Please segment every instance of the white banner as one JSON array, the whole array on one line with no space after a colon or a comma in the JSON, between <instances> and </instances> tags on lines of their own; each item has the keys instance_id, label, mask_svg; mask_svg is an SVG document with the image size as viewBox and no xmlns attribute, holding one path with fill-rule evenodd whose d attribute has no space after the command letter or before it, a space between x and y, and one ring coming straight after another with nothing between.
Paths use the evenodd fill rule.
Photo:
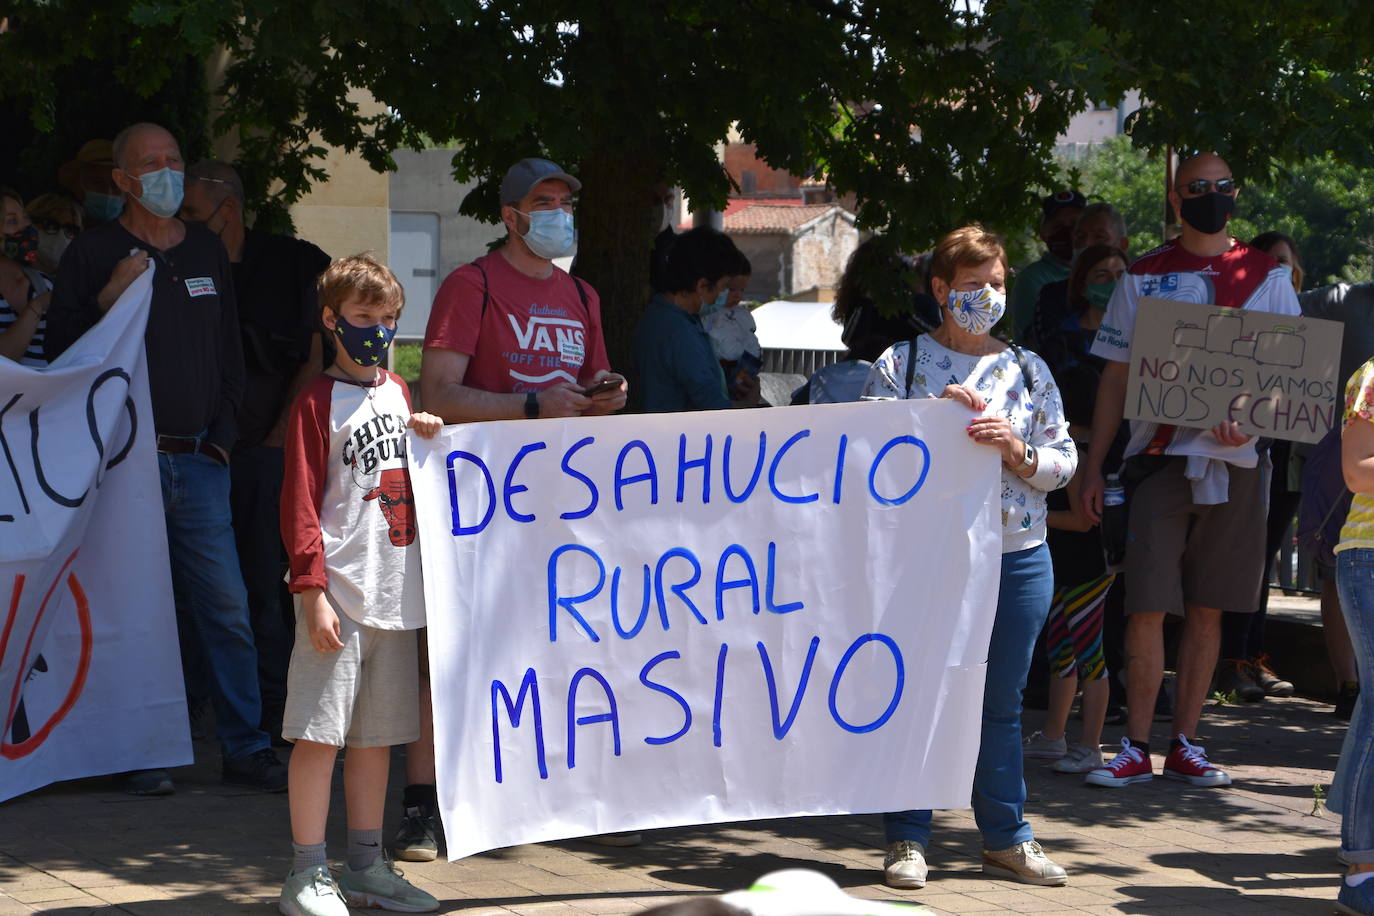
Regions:
<instances>
[{"instance_id":1,"label":"white banner","mask_svg":"<svg viewBox=\"0 0 1374 916\"><path fill-rule=\"evenodd\" d=\"M143 334L148 315L153 270L150 266L101 321L49 367L38 371L0 358L0 587L5 597L0 643L0 707L5 711L0 742L0 801L59 780L192 762L144 356Z\"/></svg>"},{"instance_id":2,"label":"white banner","mask_svg":"<svg viewBox=\"0 0 1374 916\"><path fill-rule=\"evenodd\" d=\"M424 563L441 806L451 858L509 845L626 830L786 816L968 806L978 742L984 671L1000 573L999 468L995 450L974 446L965 434L968 412L949 401L929 400L675 414L488 423L448 427L431 442L411 437L413 481Z\"/></svg>"}]
</instances>

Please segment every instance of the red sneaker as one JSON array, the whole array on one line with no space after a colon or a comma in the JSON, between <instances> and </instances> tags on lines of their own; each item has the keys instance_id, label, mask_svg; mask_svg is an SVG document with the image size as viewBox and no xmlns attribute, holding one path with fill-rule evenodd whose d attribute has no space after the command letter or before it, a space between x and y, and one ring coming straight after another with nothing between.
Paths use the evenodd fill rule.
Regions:
<instances>
[{"instance_id":1,"label":"red sneaker","mask_svg":"<svg viewBox=\"0 0 1374 916\"><path fill-rule=\"evenodd\" d=\"M1181 744L1169 753L1164 764L1163 775L1168 778L1189 782L1193 785L1204 787L1226 786L1232 784L1229 775L1209 762L1204 749L1200 746L1191 744L1181 733L1178 737Z\"/></svg>"},{"instance_id":2,"label":"red sneaker","mask_svg":"<svg viewBox=\"0 0 1374 916\"><path fill-rule=\"evenodd\" d=\"M1146 782L1152 780L1152 765L1149 757L1137 748L1131 745L1128 739L1123 738L1121 751L1105 766L1092 770L1085 775L1085 784L1109 787L1121 787L1137 783Z\"/></svg>"}]
</instances>

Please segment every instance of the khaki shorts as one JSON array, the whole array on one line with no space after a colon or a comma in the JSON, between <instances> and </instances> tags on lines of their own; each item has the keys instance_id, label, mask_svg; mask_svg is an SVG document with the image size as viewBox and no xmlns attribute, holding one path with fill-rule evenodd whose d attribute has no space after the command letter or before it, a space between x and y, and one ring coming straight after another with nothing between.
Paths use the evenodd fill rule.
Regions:
<instances>
[{"instance_id":1,"label":"khaki shorts","mask_svg":"<svg viewBox=\"0 0 1374 916\"><path fill-rule=\"evenodd\" d=\"M1190 481L1185 477L1186 458L1176 457L1138 484L1131 495L1126 556L1125 614L1164 612L1182 616L1188 604L1229 612L1250 613L1257 610L1263 577L1267 505L1265 474L1268 458L1263 455L1257 468L1229 467L1229 497L1226 503L1210 506L1193 504Z\"/></svg>"},{"instance_id":2,"label":"khaki shorts","mask_svg":"<svg viewBox=\"0 0 1374 916\"><path fill-rule=\"evenodd\" d=\"M338 747L376 747L410 743L419 737L419 709L417 639L415 630L383 630L358 624L337 609L344 648L333 653L321 653L312 647L302 612L298 610L295 643L288 672L287 695L283 720L283 737L292 741L300 739Z\"/></svg>"}]
</instances>

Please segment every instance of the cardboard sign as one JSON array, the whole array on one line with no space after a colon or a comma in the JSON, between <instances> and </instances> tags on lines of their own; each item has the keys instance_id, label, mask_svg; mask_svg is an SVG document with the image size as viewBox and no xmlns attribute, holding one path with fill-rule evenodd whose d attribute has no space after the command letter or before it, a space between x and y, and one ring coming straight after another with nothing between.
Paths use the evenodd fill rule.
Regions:
<instances>
[{"instance_id":1,"label":"cardboard sign","mask_svg":"<svg viewBox=\"0 0 1374 916\"><path fill-rule=\"evenodd\" d=\"M155 267L151 264L100 321L48 368L37 370L0 358L0 440L6 460L0 464L0 584L6 597L0 629L0 801L55 781L192 762L143 342Z\"/></svg>"},{"instance_id":2,"label":"cardboard sign","mask_svg":"<svg viewBox=\"0 0 1374 916\"><path fill-rule=\"evenodd\" d=\"M979 739L983 684L1000 574L999 467L995 450L970 443L966 409L934 399L788 408L467 424L448 427L432 441L411 437L411 471L424 565L440 803L452 858L507 845L628 830L772 817L968 806Z\"/></svg>"},{"instance_id":3,"label":"cardboard sign","mask_svg":"<svg viewBox=\"0 0 1374 916\"><path fill-rule=\"evenodd\" d=\"M1124 416L1129 419L1206 429L1227 421L1239 422L1243 432L1257 436L1316 443L1338 421L1337 402L1342 380L1337 378L1343 326L1334 321L1146 297L1140 300L1132 340Z\"/></svg>"}]
</instances>

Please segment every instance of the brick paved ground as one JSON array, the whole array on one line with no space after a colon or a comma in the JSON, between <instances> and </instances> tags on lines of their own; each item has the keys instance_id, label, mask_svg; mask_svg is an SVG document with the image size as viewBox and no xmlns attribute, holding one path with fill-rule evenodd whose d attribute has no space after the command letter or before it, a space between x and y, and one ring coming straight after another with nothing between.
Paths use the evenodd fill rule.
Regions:
<instances>
[{"instance_id":1,"label":"brick paved ground","mask_svg":"<svg viewBox=\"0 0 1374 916\"><path fill-rule=\"evenodd\" d=\"M1313 784L1328 784L1343 732L1325 705L1298 699L1208 710L1202 739L1214 759L1227 764L1237 783L1230 789L1198 789L1163 780L1122 790L1089 789L1032 761L1028 812L1045 847L1072 875L1066 888L1031 888L981 877L977 865L978 838L968 811L938 814L930 884L921 892L892 892L880 884L881 832L877 816L796 819L653 831L637 849L609 849L575 841L511 848L459 861L405 866L408 876L440 898L448 913L547 916L630 913L667 901L746 886L771 869L800 866L823 870L854 895L921 902L936 913L1191 914L1329 913L1337 885L1339 820L1329 813L1313 814ZM219 786L213 743L196 747L203 764L177 771L177 795L143 800L118 793L106 779L46 789L0 806L0 914L252 914L271 914L289 856L285 796L258 796ZM336 825L330 837L331 850L342 849L342 829Z\"/></svg>"}]
</instances>

